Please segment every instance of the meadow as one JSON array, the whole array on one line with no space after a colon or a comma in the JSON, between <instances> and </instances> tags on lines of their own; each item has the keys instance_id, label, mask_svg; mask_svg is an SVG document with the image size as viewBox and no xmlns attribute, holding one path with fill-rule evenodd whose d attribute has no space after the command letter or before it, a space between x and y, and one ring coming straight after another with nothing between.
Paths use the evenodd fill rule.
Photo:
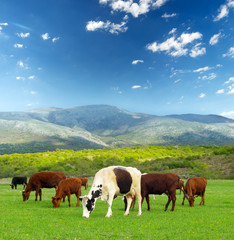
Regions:
<instances>
[{"instance_id":1,"label":"meadow","mask_svg":"<svg viewBox=\"0 0 234 240\"><path fill-rule=\"evenodd\" d=\"M82 206L76 207L76 197L72 194L72 208L68 207L67 198L65 203L61 203L61 207L57 209L52 208L51 197L55 195L55 189L42 189L42 201L35 202L35 192L32 192L28 201L23 202L21 193L22 185L19 185L17 190L12 190L9 185L4 179L0 179L0 240L18 239L25 239L35 240L42 239L59 239L63 240L67 239L71 240L82 239L152 239L179 239L184 240L199 239L234 239L234 210L233 206L234 190L234 180L208 180L205 198L205 206L199 206L200 200L200 196L196 199L194 208L190 208L187 200L184 206L181 205L183 196L179 194L179 190L177 190L177 199L174 213L170 211L165 212L164 209L167 199L167 195L156 196L156 200L150 198L151 210L147 211L146 201L143 204L143 211L142 216L137 217L137 212L138 208L136 203L135 209L130 211L130 215L124 218L124 205L121 197L117 197L113 202L112 209L114 215L110 218L105 218L107 207L106 203L97 199L96 207L89 219L82 218ZM82 188L82 195L84 195L90 190ZM90 188L91 180L88 184ZM168 208L171 209L171 203Z\"/></svg>"}]
</instances>

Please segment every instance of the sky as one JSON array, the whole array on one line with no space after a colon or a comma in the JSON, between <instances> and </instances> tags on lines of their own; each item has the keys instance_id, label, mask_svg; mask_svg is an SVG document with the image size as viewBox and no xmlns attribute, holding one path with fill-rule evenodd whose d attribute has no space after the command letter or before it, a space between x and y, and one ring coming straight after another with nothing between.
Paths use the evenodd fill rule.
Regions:
<instances>
[{"instance_id":1,"label":"sky","mask_svg":"<svg viewBox=\"0 0 234 240\"><path fill-rule=\"evenodd\" d=\"M68 108L78 106L98 104L106 104L118 107L129 111L160 115L195 113L196 114L219 114L234 119L234 0L200 0L194 1L178 0L34 0L0 0L0 112L23 111L39 108L51 107Z\"/></svg>"}]
</instances>

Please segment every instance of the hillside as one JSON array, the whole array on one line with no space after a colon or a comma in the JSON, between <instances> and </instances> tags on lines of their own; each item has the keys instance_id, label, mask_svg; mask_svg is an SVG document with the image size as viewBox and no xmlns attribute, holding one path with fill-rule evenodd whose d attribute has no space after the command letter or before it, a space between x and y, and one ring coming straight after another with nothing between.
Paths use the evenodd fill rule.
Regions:
<instances>
[{"instance_id":1,"label":"hillside","mask_svg":"<svg viewBox=\"0 0 234 240\"><path fill-rule=\"evenodd\" d=\"M58 148L79 150L86 148L101 148L126 147L140 145L144 146L151 145L216 145L220 146L225 145L234 145L234 120L215 115L202 115L190 114L182 115L158 116L140 113L133 113L116 107L105 105L91 105L65 109L57 108L45 108L22 112L5 112L0 113L0 130L1 134L0 145L0 154L17 152L21 153L54 150Z\"/></svg>"}]
</instances>

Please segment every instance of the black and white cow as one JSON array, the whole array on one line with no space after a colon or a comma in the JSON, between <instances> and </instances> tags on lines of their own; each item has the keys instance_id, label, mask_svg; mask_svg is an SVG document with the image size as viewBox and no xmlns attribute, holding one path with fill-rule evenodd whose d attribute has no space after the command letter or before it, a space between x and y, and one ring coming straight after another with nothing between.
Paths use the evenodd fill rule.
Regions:
<instances>
[{"instance_id":1,"label":"black and white cow","mask_svg":"<svg viewBox=\"0 0 234 240\"><path fill-rule=\"evenodd\" d=\"M81 197L83 209L83 217L88 218L95 207L96 200L99 198L103 201L107 201L108 209L106 217L112 217L112 212L111 207L114 196L121 195L125 195L127 199L127 207L124 216L128 216L130 207L134 195L138 201L139 210L137 215L140 216L142 212L141 209L141 172L135 168L130 167L114 166L110 166L102 169L97 172L94 179L93 184L88 194L88 195Z\"/></svg>"},{"instance_id":2,"label":"black and white cow","mask_svg":"<svg viewBox=\"0 0 234 240\"><path fill-rule=\"evenodd\" d=\"M14 188L17 189L17 184L22 184L23 186L23 188L24 190L27 184L27 177L14 177L13 176L12 181L10 185L13 190Z\"/></svg>"}]
</instances>

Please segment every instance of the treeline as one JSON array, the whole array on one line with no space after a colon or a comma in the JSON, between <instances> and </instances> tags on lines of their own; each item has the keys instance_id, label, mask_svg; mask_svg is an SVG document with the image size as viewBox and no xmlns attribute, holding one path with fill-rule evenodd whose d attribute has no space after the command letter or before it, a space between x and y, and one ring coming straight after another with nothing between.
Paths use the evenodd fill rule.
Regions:
<instances>
[{"instance_id":1,"label":"treeline","mask_svg":"<svg viewBox=\"0 0 234 240\"><path fill-rule=\"evenodd\" d=\"M220 178L233 179L233 172L234 146L216 147L202 146L198 147L184 146L172 146L168 147L162 146L151 146L147 147L139 147L112 149L95 149L97 150L88 149L79 151L58 149L54 151L20 154L10 154L0 155L0 177L25 176L31 176L33 173L43 171L62 171L68 176L92 176L101 168L112 165L134 166L143 172L174 172L185 178L192 176L202 176L215 179Z\"/></svg>"}]
</instances>

